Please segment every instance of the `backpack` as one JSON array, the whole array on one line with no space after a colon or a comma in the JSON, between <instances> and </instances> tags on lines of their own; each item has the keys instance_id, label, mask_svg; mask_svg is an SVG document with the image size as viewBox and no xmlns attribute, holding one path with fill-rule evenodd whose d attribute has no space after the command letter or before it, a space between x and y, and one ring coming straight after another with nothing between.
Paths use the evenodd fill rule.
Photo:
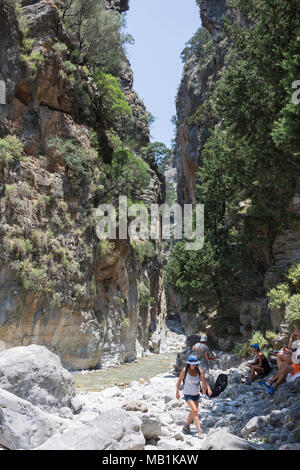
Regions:
<instances>
[{"instance_id":1,"label":"backpack","mask_svg":"<svg viewBox=\"0 0 300 470\"><path fill-rule=\"evenodd\" d=\"M189 369L190 368L186 367L185 374L183 380L183 387L185 384L186 377ZM200 378L201 378L201 375L199 367L197 367L197 371Z\"/></svg>"},{"instance_id":2,"label":"backpack","mask_svg":"<svg viewBox=\"0 0 300 470\"><path fill-rule=\"evenodd\" d=\"M225 389L227 385L228 381L228 376L225 374L220 374L217 379L212 390L212 394L211 397L216 397L220 395Z\"/></svg>"}]
</instances>

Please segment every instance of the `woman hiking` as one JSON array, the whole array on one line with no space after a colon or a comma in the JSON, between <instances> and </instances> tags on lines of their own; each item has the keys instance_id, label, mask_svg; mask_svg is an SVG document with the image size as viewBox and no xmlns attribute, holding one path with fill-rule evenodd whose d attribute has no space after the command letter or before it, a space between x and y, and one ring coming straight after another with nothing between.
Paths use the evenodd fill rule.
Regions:
<instances>
[{"instance_id":1,"label":"woman hiking","mask_svg":"<svg viewBox=\"0 0 300 470\"><path fill-rule=\"evenodd\" d=\"M183 381L184 385L183 391L185 399L191 410L186 423L183 428L184 433L191 433L190 424L194 421L198 431L198 437L203 439L203 432L200 423L198 413L200 394L200 380L202 383L202 393L211 396L212 392L207 382L206 381L204 373L202 369L198 367L200 363L195 355L191 355L186 363L187 365L180 373L177 383L177 389L176 398L180 400L180 394L179 390L181 382Z\"/></svg>"}]
</instances>

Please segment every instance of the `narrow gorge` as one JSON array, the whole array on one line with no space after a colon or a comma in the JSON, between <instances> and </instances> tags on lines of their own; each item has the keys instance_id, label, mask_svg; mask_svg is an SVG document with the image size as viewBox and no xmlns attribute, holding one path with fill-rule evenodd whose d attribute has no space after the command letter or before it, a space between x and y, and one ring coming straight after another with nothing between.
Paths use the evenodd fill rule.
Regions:
<instances>
[{"instance_id":1,"label":"narrow gorge","mask_svg":"<svg viewBox=\"0 0 300 470\"><path fill-rule=\"evenodd\" d=\"M133 40L126 28L126 12L133 8L131 0L0 0L0 449L55 450L59 449L179 451L192 450L299 450L300 411L299 407L300 379L282 386L271 399L259 383L248 384L250 345L258 343L276 371L275 353L288 345L293 331L300 331L300 184L299 169L300 0L194 0L199 9L198 30L182 48L183 71L176 98L176 115L172 119L175 136L169 147L151 136L152 115L135 89L134 70L127 56L127 46ZM199 410L204 428L204 441L181 432L187 417L187 404L176 396L176 380L200 334L207 335L209 346L220 354L209 371L212 386L223 372L228 376L228 387L216 398L202 397ZM186 204L192 206L191 225L197 222L196 207L204 207L204 243L201 249L187 250L188 237L178 237L178 217ZM170 205L171 239L164 237L164 216ZM109 207L113 207L117 224L111 232ZM105 219L108 236L100 238L99 229ZM119 197L126 198L128 212L124 214ZM143 238L143 221L152 236ZM158 206L158 218L151 217Z\"/></svg>"}]
</instances>

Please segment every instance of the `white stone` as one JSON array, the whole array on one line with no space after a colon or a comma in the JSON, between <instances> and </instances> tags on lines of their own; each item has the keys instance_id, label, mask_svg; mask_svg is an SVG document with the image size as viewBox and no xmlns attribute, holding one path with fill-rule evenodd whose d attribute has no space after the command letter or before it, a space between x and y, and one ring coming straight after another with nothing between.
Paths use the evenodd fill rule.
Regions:
<instances>
[{"instance_id":1,"label":"white stone","mask_svg":"<svg viewBox=\"0 0 300 470\"><path fill-rule=\"evenodd\" d=\"M47 413L33 405L29 402L17 397L6 390L0 389L0 444L8 449L13 450L23 449L28 450L32 449L42 444L54 434L59 433L67 428L70 424L70 420L64 420L52 414Z\"/></svg>"},{"instance_id":2,"label":"white stone","mask_svg":"<svg viewBox=\"0 0 300 470\"><path fill-rule=\"evenodd\" d=\"M71 400L75 395L75 386L73 377L67 370L63 368L59 357L43 346L33 345L23 347L17 347L6 350L0 353L0 388L4 389L26 400L48 412L58 412L61 407L65 406L69 407Z\"/></svg>"}]
</instances>

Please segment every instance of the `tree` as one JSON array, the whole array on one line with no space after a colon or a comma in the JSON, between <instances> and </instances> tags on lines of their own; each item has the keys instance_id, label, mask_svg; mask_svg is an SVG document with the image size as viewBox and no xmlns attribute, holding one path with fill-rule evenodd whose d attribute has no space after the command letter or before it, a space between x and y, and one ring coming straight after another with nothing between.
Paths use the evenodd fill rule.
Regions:
<instances>
[{"instance_id":1,"label":"tree","mask_svg":"<svg viewBox=\"0 0 300 470\"><path fill-rule=\"evenodd\" d=\"M62 13L62 18L66 24L71 34L76 45L76 50L73 55L78 64L83 65L88 65L93 71L98 70L116 75L119 71L123 54L120 35L121 17L117 11L108 11L106 8L105 0L68 0L59 3Z\"/></svg>"},{"instance_id":2,"label":"tree","mask_svg":"<svg viewBox=\"0 0 300 470\"><path fill-rule=\"evenodd\" d=\"M155 163L158 167L161 173L164 173L165 169L171 163L172 153L170 149L166 147L165 143L159 142L154 142L145 147L141 148L141 154L145 161L152 165Z\"/></svg>"}]
</instances>

